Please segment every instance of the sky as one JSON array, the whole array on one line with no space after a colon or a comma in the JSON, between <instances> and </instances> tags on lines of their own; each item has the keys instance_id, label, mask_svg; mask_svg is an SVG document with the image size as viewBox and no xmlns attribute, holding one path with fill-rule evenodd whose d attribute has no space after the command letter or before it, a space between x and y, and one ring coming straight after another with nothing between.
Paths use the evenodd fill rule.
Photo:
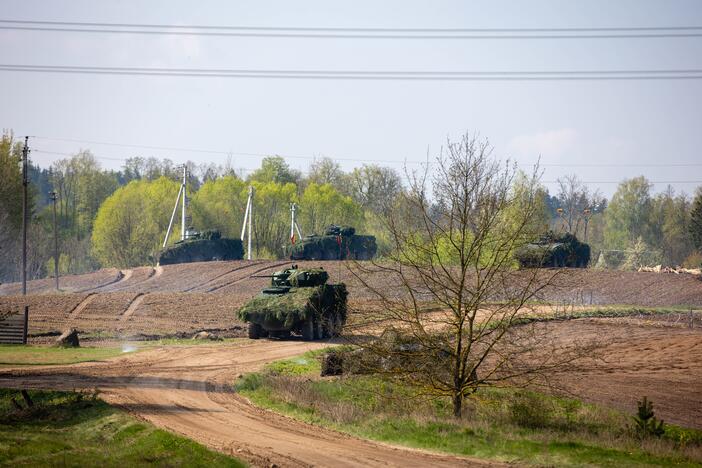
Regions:
<instances>
[{"instance_id":1,"label":"sky","mask_svg":"<svg viewBox=\"0 0 702 468\"><path fill-rule=\"evenodd\" d=\"M315 156L336 158L346 170L372 161L400 169L434 157L446 142L466 132L489 139L498 158L511 158L527 169L539 159L544 166L543 183L555 194L555 179L572 173L610 197L621 179L643 175L655 182L654 191L663 191L669 181L677 191L693 192L702 182L702 80L599 81L372 81L83 75L0 71L0 125L19 136L31 135L32 161L43 167L80 149L90 149L105 168L120 169L120 159L137 156L224 163L230 154L234 168L258 168L263 154L282 154L294 168L305 170ZM257 38L108 34L0 30L0 64L178 68L472 71L702 69L702 38L491 40L416 40ZM470 28L528 28L702 26L702 2L673 0L491 1L235 1L69 1L3 0L0 19L190 25L291 27ZM204 150L214 153L104 145L93 142Z\"/></svg>"}]
</instances>

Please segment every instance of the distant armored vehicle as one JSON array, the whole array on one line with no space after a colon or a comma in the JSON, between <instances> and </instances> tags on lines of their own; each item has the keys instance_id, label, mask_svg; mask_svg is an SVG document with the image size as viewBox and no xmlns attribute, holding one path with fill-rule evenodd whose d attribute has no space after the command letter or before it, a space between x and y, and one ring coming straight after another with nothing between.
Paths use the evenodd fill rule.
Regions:
<instances>
[{"instance_id":1,"label":"distant armored vehicle","mask_svg":"<svg viewBox=\"0 0 702 468\"><path fill-rule=\"evenodd\" d=\"M160 253L159 260L159 265L220 260L238 260L243 258L243 246L240 239L222 238L220 232L216 230L208 230L198 233L192 234L185 240L179 241L172 245L166 248Z\"/></svg>"},{"instance_id":2,"label":"distant armored vehicle","mask_svg":"<svg viewBox=\"0 0 702 468\"><path fill-rule=\"evenodd\" d=\"M356 235L354 227L330 225L325 230L324 235L312 235L303 237L298 243L286 247L286 253L291 260L342 260L346 259L369 260L375 256L377 249L375 236L365 235Z\"/></svg>"},{"instance_id":3,"label":"distant armored vehicle","mask_svg":"<svg viewBox=\"0 0 702 468\"><path fill-rule=\"evenodd\" d=\"M309 269L298 269L295 264L290 268L275 272L271 277L271 285L243 306L237 313L239 319L248 323L248 338L257 339L268 336L282 338L289 337L291 333L300 334L305 341L334 337L339 334L346 321L347 291L344 284L327 284L329 275L323 268Z\"/></svg>"},{"instance_id":4,"label":"distant armored vehicle","mask_svg":"<svg viewBox=\"0 0 702 468\"><path fill-rule=\"evenodd\" d=\"M590 261L590 246L577 240L575 235L569 233L557 234L552 231L542 236L538 241L527 244L517 252L516 257L521 267L576 267L583 268L587 267Z\"/></svg>"}]
</instances>

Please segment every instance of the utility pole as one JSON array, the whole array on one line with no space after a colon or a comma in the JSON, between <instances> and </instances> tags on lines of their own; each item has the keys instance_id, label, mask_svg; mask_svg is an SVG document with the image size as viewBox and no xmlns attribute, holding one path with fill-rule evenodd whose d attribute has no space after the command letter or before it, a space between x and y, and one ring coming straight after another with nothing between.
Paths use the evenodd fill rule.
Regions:
<instances>
[{"instance_id":1,"label":"utility pole","mask_svg":"<svg viewBox=\"0 0 702 468\"><path fill-rule=\"evenodd\" d=\"M23 168L22 166L23 201L22 246L22 294L27 295L27 240L28 218L28 159L29 153L28 140L29 136L26 136L22 154Z\"/></svg>"},{"instance_id":2,"label":"utility pole","mask_svg":"<svg viewBox=\"0 0 702 468\"><path fill-rule=\"evenodd\" d=\"M187 180L187 166L185 163L183 166L182 195L182 208L181 231L181 240L186 240L186 208L188 203L187 198L186 188Z\"/></svg>"},{"instance_id":3,"label":"utility pole","mask_svg":"<svg viewBox=\"0 0 702 468\"><path fill-rule=\"evenodd\" d=\"M56 205L57 201L57 195L55 191L50 191L49 196L53 203L53 216L54 238L54 264L55 282L56 290L59 291L59 263L58 242L57 219Z\"/></svg>"},{"instance_id":4,"label":"utility pole","mask_svg":"<svg viewBox=\"0 0 702 468\"><path fill-rule=\"evenodd\" d=\"M298 224L296 220L296 216L297 206L295 203L291 203L291 225L290 238L292 243L295 244L295 232L297 232L298 239L302 240L302 236L303 237Z\"/></svg>"},{"instance_id":5,"label":"utility pole","mask_svg":"<svg viewBox=\"0 0 702 468\"><path fill-rule=\"evenodd\" d=\"M243 243L248 227L247 259L250 260L252 259L252 233L253 203L254 189L251 185L249 188L247 203L240 237Z\"/></svg>"}]
</instances>

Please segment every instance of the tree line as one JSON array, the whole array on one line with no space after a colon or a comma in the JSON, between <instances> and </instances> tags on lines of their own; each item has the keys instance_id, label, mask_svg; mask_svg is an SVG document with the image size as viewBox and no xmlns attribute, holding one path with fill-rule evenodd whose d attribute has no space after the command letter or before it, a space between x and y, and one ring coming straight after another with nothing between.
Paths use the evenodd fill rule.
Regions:
<instances>
[{"instance_id":1,"label":"tree line","mask_svg":"<svg viewBox=\"0 0 702 468\"><path fill-rule=\"evenodd\" d=\"M28 274L30 278L46 277L53 271L53 235L52 214L48 191L57 192L57 213L60 248L59 269L62 274L90 271L100 267L128 267L153 263L161 246L183 173L172 160L138 157L128 158L119 171L103 169L91 151L81 151L46 168L30 164L30 226L28 230ZM218 229L226 237L239 237L249 184L254 186L254 250L257 257L280 257L290 229L289 205L293 202L299 204L298 221L305 234L320 233L326 225L333 223L356 226L358 232L376 235L381 255L387 255L392 247L386 223L388 209L395 207L408 188L400 171L369 163L346 173L332 158L320 158L313 161L305 173L290 167L282 157L271 156L263 159L259 168L248 174L237 173L230 161L222 164L188 162L188 193L193 226L197 229ZM574 233L592 246L594 264L611 268L634 268L641 264L698 265L702 262L702 188L698 188L694 198L673 192L672 187L654 196L651 183L642 176L622 181L610 200L589 188L574 175L561 178L555 195L539 187L540 208L532 221L541 228ZM21 142L5 131L0 143L0 282L19 279L21 255ZM178 223L171 239L178 240L180 227Z\"/></svg>"}]
</instances>

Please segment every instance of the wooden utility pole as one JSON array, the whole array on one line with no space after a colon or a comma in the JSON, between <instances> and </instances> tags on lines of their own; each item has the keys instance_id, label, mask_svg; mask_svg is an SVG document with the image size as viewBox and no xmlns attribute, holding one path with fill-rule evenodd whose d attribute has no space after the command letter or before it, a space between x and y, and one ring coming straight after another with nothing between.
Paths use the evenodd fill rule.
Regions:
<instances>
[{"instance_id":1,"label":"wooden utility pole","mask_svg":"<svg viewBox=\"0 0 702 468\"><path fill-rule=\"evenodd\" d=\"M54 239L54 265L55 281L55 285L57 292L59 289L59 264L58 241L57 218L56 205L57 199L57 195L55 191L51 191L49 194L50 199L52 200L53 206L53 217Z\"/></svg>"},{"instance_id":2,"label":"wooden utility pole","mask_svg":"<svg viewBox=\"0 0 702 468\"><path fill-rule=\"evenodd\" d=\"M30 151L28 145L28 136L26 136L22 154L23 155L22 159L23 163L22 170L23 196L22 213L23 218L22 227L22 294L26 296L27 290L27 240L28 218L28 157Z\"/></svg>"}]
</instances>

